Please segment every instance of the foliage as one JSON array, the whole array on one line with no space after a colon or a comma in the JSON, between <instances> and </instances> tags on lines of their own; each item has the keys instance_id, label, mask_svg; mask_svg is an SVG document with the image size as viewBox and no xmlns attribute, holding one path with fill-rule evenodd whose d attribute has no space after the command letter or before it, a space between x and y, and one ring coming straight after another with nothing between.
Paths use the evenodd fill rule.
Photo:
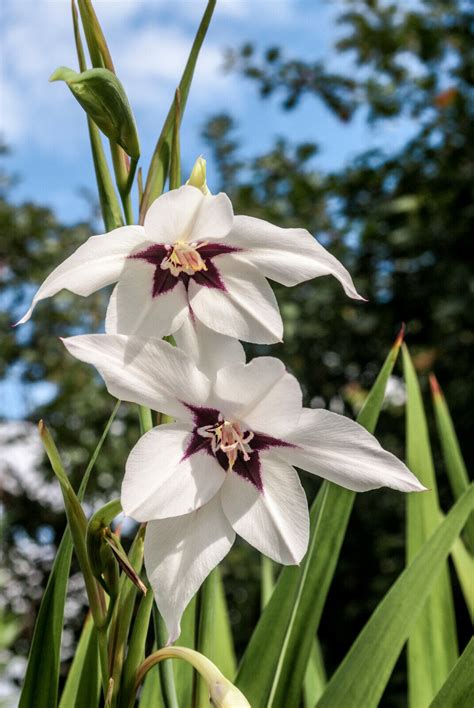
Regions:
<instances>
[{"instance_id":1,"label":"foliage","mask_svg":"<svg viewBox=\"0 0 474 708\"><path fill-rule=\"evenodd\" d=\"M463 2L437 0L405 12L391 5L368 1L351 3L341 19L350 32L339 44L339 51L350 50L361 70L357 77L330 74L320 62L286 61L277 48L268 50L257 68L250 46L229 58L233 66L259 82L263 95L283 90L286 109L294 108L305 93L315 94L344 121L357 110L364 110L370 120L387 120L403 114L416 118L414 135L397 154L363 153L343 172L321 176L314 168L317 145L277 142L270 152L245 162L240 157L230 116L217 116L208 123L204 133L213 148L223 184L239 213L249 213L287 226L305 223L354 273L360 290L369 297L369 304L348 304L334 283L319 280L288 291L276 288L286 324L286 343L276 350L303 383L307 401L357 413L379 370L388 341L405 319L418 372L435 367L447 394L462 450L471 450L472 442L466 431L470 410L468 380L473 311L467 236L474 212L467 205L472 194L472 102L468 91L473 76L470 28ZM84 300L65 293L37 309L34 319L21 331L6 329L32 294L26 283L41 282L52 265L74 250L91 233L89 223L65 228L49 210L30 204L16 205L6 192L0 201L1 263L0 295L5 314L1 316L2 375L11 373L7 362L21 360L21 380L29 386L45 381L51 384L47 401L29 409L31 421L44 416L61 442L61 453L75 488L114 405L93 372L66 355L56 337L100 329L106 300L103 292ZM434 523L409 567L393 586L403 566L400 532L403 500L383 491L358 498L320 628L324 656L330 671L341 665L321 699L321 706L340 690L350 692L371 652L374 638L388 641L387 625L397 639L381 673L370 687L380 697L411 627L394 623L393 605L417 596L420 611L419 568L424 568L427 582L443 565L450 547L469 514L467 491L440 526ZM258 566L256 557L240 544L223 568L238 654L242 655L253 619L257 619ZM91 485L90 504L111 496L121 478L125 456L139 434L135 411L123 405L97 462ZM40 506L24 492L14 498L7 493L8 529L6 536L7 564L14 565L18 532L40 544L45 528L58 540L65 519L55 507ZM96 690L97 652L88 620L66 689L70 692L79 691L81 663L94 675L93 687L82 682L82 691ZM126 596L127 614L121 625L116 611L113 628L123 660L126 635L135 610L135 589L122 574L120 596ZM436 699L472 690L465 668L467 649ZM382 427L382 438L400 454L402 446L400 405ZM146 636L151 605L140 605L133 655L140 656L153 639ZM166 670L149 674L146 687L166 696ZM398 673L384 705L404 705ZM357 633L391 584L392 588L341 664ZM447 511L452 502L445 479L440 478L441 504ZM20 653L33 627L26 621L16 645ZM218 640L232 658L227 633ZM196 647L206 647L209 634L197 638ZM458 596L458 615L463 619L466 609ZM133 677L133 667L125 666L126 679ZM225 618L225 607L220 597L218 612ZM282 573L276 588L285 586L286 575ZM265 616L274 618L271 599ZM317 612L322 612L325 598L321 594ZM38 595L29 599L31 608L38 604ZM81 12L91 7L83 0ZM461 689L453 678L462 677ZM312 647L305 645L305 660ZM159 164L169 163L166 154ZM298 635L290 638L297 647Z\"/></svg>"}]
</instances>

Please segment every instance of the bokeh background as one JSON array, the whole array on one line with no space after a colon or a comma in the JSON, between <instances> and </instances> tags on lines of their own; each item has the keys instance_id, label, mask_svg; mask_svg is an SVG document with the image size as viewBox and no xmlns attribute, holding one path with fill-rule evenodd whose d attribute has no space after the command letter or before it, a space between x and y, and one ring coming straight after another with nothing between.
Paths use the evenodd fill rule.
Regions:
<instances>
[{"instance_id":1,"label":"bokeh background","mask_svg":"<svg viewBox=\"0 0 474 708\"><path fill-rule=\"evenodd\" d=\"M472 258L474 159L474 15L470 3L459 0L336 0L220 0L199 62L183 125L182 150L184 175L200 153L208 160L208 181L212 191L226 190L238 213L252 214L283 226L305 226L349 268L360 292L368 298L367 304L348 301L335 280L323 278L291 289L275 288L285 320L285 343L272 349L301 381L307 404L355 417L402 322L429 406L427 373L434 370L444 389L466 458L472 454L472 382L474 298ZM0 308L0 478L2 489L2 569L0 573L0 661L5 673L0 685L0 705L15 705L41 592L65 523L59 490L44 461L33 424L44 417L53 430L75 484L79 480L114 404L93 370L69 358L57 338L81 332L101 331L108 293L101 292L85 300L65 293L38 306L32 322L17 330L10 329L47 273L91 234L102 232L84 114L63 84L48 84L48 77L60 64L76 68L69 2L60 0L1 0L1 43ZM95 3L117 70L132 104L139 128L145 170L180 76L204 5L203 0L99 0ZM359 496L319 632L328 674L332 671L404 564L404 498L382 490ZM248 546L239 542L222 567L238 651L243 648L259 613L259 558ZM122 405L90 485L88 510L117 495L127 452L139 436L134 406ZM399 370L391 380L378 433L385 446L404 457L404 387ZM64 668L70 659L84 613L82 582L76 570L71 580L63 645ZM383 698L383 706L404 706L405 674L403 656ZM451 503L436 442L432 436L443 501ZM468 631L468 619L459 603L460 635ZM309 497L313 497L318 483L304 478ZM249 354L267 351L253 347Z\"/></svg>"}]
</instances>

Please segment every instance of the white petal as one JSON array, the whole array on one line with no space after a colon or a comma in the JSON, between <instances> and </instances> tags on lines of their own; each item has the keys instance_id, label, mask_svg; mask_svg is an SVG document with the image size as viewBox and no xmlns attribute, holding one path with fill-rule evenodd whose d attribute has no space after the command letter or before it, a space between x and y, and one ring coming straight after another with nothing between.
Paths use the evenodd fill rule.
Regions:
<instances>
[{"instance_id":1,"label":"white petal","mask_svg":"<svg viewBox=\"0 0 474 708\"><path fill-rule=\"evenodd\" d=\"M195 363L198 369L204 373L210 380L214 379L218 370L232 363L245 363L245 352L240 342L236 339L222 335L208 328L195 317L186 317L181 327L174 335L177 346L188 354Z\"/></svg>"},{"instance_id":2,"label":"white petal","mask_svg":"<svg viewBox=\"0 0 474 708\"><path fill-rule=\"evenodd\" d=\"M235 364L221 369L217 374L214 389L215 393L222 402L222 407L226 413L245 423L248 429L285 439L296 426L302 411L302 392L296 378L287 372L282 362L274 357L257 357L247 364Z\"/></svg>"},{"instance_id":3,"label":"white petal","mask_svg":"<svg viewBox=\"0 0 474 708\"><path fill-rule=\"evenodd\" d=\"M170 244L176 241L195 241L218 240L223 238L229 233L233 223L233 212L231 203L227 196L222 193L215 196L204 196L201 191L194 187L186 185L178 189L169 191L156 199L150 207L145 217L144 225L147 237L156 242Z\"/></svg>"},{"instance_id":4,"label":"white petal","mask_svg":"<svg viewBox=\"0 0 474 708\"><path fill-rule=\"evenodd\" d=\"M287 565L299 564L307 549L309 534L309 518L307 500L296 471L290 466L267 453L261 454L263 492L259 491L253 483L241 477L234 472L229 474L221 490L221 496L224 512L235 531L252 545L266 555L278 562Z\"/></svg>"},{"instance_id":5,"label":"white petal","mask_svg":"<svg viewBox=\"0 0 474 708\"><path fill-rule=\"evenodd\" d=\"M155 266L142 260L128 260L121 274L119 281L111 296L107 310L105 328L107 333L134 334L145 337L161 337L173 333L181 324L187 316L188 306L187 294L183 283L178 281L173 289L156 297L152 297L153 277Z\"/></svg>"},{"instance_id":6,"label":"white petal","mask_svg":"<svg viewBox=\"0 0 474 708\"><path fill-rule=\"evenodd\" d=\"M229 199L225 193L220 193L213 196L204 196L193 226L190 240L195 241L218 241L226 238L233 225L234 219L234 215L232 205Z\"/></svg>"},{"instance_id":7,"label":"white petal","mask_svg":"<svg viewBox=\"0 0 474 708\"><path fill-rule=\"evenodd\" d=\"M180 621L184 610L207 576L229 552L235 539L235 534L225 516L218 495L210 502L193 513L183 516L151 522L147 524L145 540L145 567L160 613L164 619L169 633L168 643L174 642L180 635Z\"/></svg>"},{"instance_id":8,"label":"white petal","mask_svg":"<svg viewBox=\"0 0 474 708\"><path fill-rule=\"evenodd\" d=\"M241 256L258 267L265 276L287 286L292 286L319 276L332 275L338 279L349 297L356 299L364 299L357 293L350 274L342 264L331 254L305 229L291 228L281 228L263 220L247 216L235 216L234 225L228 241L244 249Z\"/></svg>"},{"instance_id":9,"label":"white petal","mask_svg":"<svg viewBox=\"0 0 474 708\"><path fill-rule=\"evenodd\" d=\"M365 491L385 486L405 492L414 491L421 491L425 489L404 464L393 455L382 448L376 438L355 422L343 416L324 410L316 410L304 409L297 428L288 440L298 446L293 448L279 448L275 450L276 454L291 464L354 491Z\"/></svg>"},{"instance_id":10,"label":"white petal","mask_svg":"<svg viewBox=\"0 0 474 708\"><path fill-rule=\"evenodd\" d=\"M54 295L64 288L78 295L87 296L99 289L118 280L127 258L131 251L142 245L147 246L143 226L124 226L104 235L92 236L48 276L34 296L31 307L17 324L22 324L29 319L35 306L39 301Z\"/></svg>"},{"instance_id":11,"label":"white petal","mask_svg":"<svg viewBox=\"0 0 474 708\"><path fill-rule=\"evenodd\" d=\"M218 269L227 291L198 285L191 277L188 294L192 308L197 318L210 328L218 332L241 340L264 344L268 344L281 341L283 334L283 326L276 299L270 286L258 269L249 263L238 261L234 256L222 255L213 259L214 266Z\"/></svg>"},{"instance_id":12,"label":"white petal","mask_svg":"<svg viewBox=\"0 0 474 708\"><path fill-rule=\"evenodd\" d=\"M155 428L143 435L132 450L128 458L121 493L122 508L125 514L141 522L188 514L209 501L216 493L225 480L225 472L213 456L202 450L183 459L192 436L190 427L180 424L167 424Z\"/></svg>"},{"instance_id":13,"label":"white petal","mask_svg":"<svg viewBox=\"0 0 474 708\"><path fill-rule=\"evenodd\" d=\"M140 404L175 417L182 421L191 421L192 417L183 400L198 406L206 401L210 387L210 382L196 367L189 357L183 352L164 341L131 336L106 334L107 335L81 335L64 339L63 342L70 353L78 359L94 365L106 382L108 391L116 398Z\"/></svg>"}]
</instances>

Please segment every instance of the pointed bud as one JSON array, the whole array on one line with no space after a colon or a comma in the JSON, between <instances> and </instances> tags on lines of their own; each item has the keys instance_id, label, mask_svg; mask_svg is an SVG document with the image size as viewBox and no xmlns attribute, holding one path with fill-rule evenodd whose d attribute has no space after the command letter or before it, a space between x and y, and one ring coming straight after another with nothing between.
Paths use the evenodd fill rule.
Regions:
<instances>
[{"instance_id":1,"label":"pointed bud","mask_svg":"<svg viewBox=\"0 0 474 708\"><path fill-rule=\"evenodd\" d=\"M107 69L92 69L78 73L66 67L60 67L50 76L50 81L64 80L76 99L88 115L105 135L114 143L122 147L125 152L133 159L138 159L140 152L138 136L133 114L124 89L121 83L114 73Z\"/></svg>"},{"instance_id":2,"label":"pointed bud","mask_svg":"<svg viewBox=\"0 0 474 708\"><path fill-rule=\"evenodd\" d=\"M211 703L218 708L250 708L250 704L238 688L231 683L209 659L202 654L194 650L183 647L172 646L163 648L149 656L138 669L137 675L136 688L140 685L149 669L164 659L179 658L188 662L198 671L208 686Z\"/></svg>"},{"instance_id":3,"label":"pointed bud","mask_svg":"<svg viewBox=\"0 0 474 708\"><path fill-rule=\"evenodd\" d=\"M186 184L193 186L199 189L206 196L211 194L206 181L206 160L201 156L197 158L197 159L194 165L189 178Z\"/></svg>"}]
</instances>

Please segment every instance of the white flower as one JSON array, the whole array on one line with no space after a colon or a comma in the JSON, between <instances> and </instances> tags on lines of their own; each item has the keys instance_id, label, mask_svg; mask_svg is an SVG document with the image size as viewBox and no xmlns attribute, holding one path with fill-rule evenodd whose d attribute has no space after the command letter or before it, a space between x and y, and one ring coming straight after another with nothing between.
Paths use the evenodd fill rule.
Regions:
<instances>
[{"instance_id":1,"label":"white flower","mask_svg":"<svg viewBox=\"0 0 474 708\"><path fill-rule=\"evenodd\" d=\"M49 275L33 298L32 305L19 323L27 322L38 301L53 295L65 288L79 295L86 296L105 286L117 282L109 303L106 319L106 332L159 337L176 332L190 312L212 330L243 340L261 343L272 343L282 340L283 328L277 302L266 277L289 286L323 275L332 274L339 280L350 297L360 298L346 269L304 229L282 229L262 220L245 216L234 216L231 202L224 193L206 197L200 189L187 185L158 197L147 212L143 226L124 226L104 235L93 236Z\"/></svg>"},{"instance_id":2,"label":"white flower","mask_svg":"<svg viewBox=\"0 0 474 708\"><path fill-rule=\"evenodd\" d=\"M247 364L240 343L206 330L196 343L196 329L190 324L177 334L178 344L190 351L191 355L162 341L121 335L84 335L63 340L72 355L97 367L113 396L147 406L173 416L177 422L154 428L140 439L128 458L121 496L124 512L139 521L146 522L145 563L158 606L173 641L179 636L181 614L208 574L230 550L237 533L260 551L282 564L298 564L307 550L309 526L307 501L294 465L358 492L384 486L404 491L417 491L425 489L400 460L383 450L375 438L353 421L330 412L303 408L300 385L277 358L259 357ZM200 371L190 356L198 350Z\"/></svg>"}]
</instances>

